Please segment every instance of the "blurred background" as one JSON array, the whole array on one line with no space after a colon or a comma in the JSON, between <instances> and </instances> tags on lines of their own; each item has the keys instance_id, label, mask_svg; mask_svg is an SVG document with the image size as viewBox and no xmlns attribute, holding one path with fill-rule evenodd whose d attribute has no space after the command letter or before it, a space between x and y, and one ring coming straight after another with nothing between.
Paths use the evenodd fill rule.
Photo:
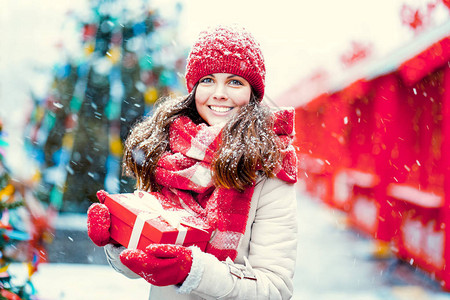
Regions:
<instances>
[{"instance_id":1,"label":"blurred background","mask_svg":"<svg viewBox=\"0 0 450 300\"><path fill-rule=\"evenodd\" d=\"M240 23L249 29L261 43L267 69L265 101L272 106L293 106L296 110L296 144L299 159L298 208L300 233L294 299L450 299L450 274L446 269L450 248L448 184L450 162L443 153L449 150L450 58L450 4L449 0L307 1L231 1L212 3L195 0L112 0L52 1L0 0L0 146L0 299L80 299L146 299L148 285L140 280L133 281L122 278L106 265L103 250L91 243L86 234L86 211L100 188L112 193L131 192L134 186L133 179L120 175L123 143L132 124L144 115L151 114L155 101L162 96L185 94L184 75L185 61L190 46L203 28L219 23Z\"/></svg>"}]
</instances>

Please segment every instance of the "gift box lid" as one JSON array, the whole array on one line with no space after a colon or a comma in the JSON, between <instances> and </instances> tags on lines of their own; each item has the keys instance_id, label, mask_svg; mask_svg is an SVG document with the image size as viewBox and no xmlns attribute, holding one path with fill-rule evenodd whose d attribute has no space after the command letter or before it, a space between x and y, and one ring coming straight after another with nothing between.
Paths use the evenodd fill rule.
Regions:
<instances>
[{"instance_id":1,"label":"gift box lid","mask_svg":"<svg viewBox=\"0 0 450 300\"><path fill-rule=\"evenodd\" d=\"M165 218L177 219L180 225L187 228L187 232L184 238L184 243L190 243L204 241L209 241L212 231L210 227L200 219L191 215L186 211L178 209L164 209L165 212L161 215L157 212L153 211L143 202L148 199L143 199L132 193L125 193L121 194L106 194L104 198L104 204L109 208L111 215L119 219L128 226L133 227L139 214L149 215L150 219L146 220L141 233L148 239L154 242L163 243L173 243L177 238L179 231L176 227L171 225ZM175 214L174 218L170 216Z\"/></svg>"}]
</instances>

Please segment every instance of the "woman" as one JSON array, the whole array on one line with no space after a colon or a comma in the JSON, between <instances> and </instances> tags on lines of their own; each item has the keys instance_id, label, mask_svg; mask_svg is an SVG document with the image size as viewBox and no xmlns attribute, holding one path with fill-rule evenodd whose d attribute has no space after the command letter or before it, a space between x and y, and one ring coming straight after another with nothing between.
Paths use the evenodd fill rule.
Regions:
<instances>
[{"instance_id":1,"label":"woman","mask_svg":"<svg viewBox=\"0 0 450 300\"><path fill-rule=\"evenodd\" d=\"M113 268L131 278L142 277L153 285L150 294L151 299L289 299L292 295L292 279L295 267L297 236L296 201L294 184L296 180L296 156L291 143L293 136L293 110L272 111L261 102L264 95L265 79L264 61L259 45L248 31L238 26L219 26L201 33L187 59L186 81L189 94L186 98L167 100L159 105L153 116L136 125L130 134L125 145L124 165L129 175L136 176L138 189L158 194L159 199L180 204L215 229L204 253L196 247L158 244L150 245L144 250L134 250L115 245L108 235L109 211L103 204L93 204L88 211L88 234L97 245L104 246L109 261Z\"/></svg>"}]
</instances>

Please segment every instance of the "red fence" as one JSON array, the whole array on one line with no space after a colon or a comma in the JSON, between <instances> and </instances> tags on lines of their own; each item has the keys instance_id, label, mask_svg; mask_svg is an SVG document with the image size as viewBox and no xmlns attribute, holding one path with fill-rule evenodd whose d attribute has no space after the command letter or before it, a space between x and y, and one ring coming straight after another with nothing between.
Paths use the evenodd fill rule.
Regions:
<instances>
[{"instance_id":1,"label":"red fence","mask_svg":"<svg viewBox=\"0 0 450 300\"><path fill-rule=\"evenodd\" d=\"M450 291L450 37L445 37L410 59L401 63L395 71L383 74L369 80L359 80L341 90L319 96L303 106L296 108L296 124L299 170L307 191L329 205L345 212L351 225L377 240L389 243L398 257L413 263L441 281L443 288Z\"/></svg>"}]
</instances>

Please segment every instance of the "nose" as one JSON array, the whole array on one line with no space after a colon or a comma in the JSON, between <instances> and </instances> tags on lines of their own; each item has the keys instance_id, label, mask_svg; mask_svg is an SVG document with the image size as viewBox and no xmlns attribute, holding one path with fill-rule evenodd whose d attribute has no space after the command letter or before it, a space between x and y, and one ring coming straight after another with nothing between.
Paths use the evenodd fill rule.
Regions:
<instances>
[{"instance_id":1,"label":"nose","mask_svg":"<svg viewBox=\"0 0 450 300\"><path fill-rule=\"evenodd\" d=\"M229 97L227 97L226 88L224 84L219 83L215 85L215 87L213 97L216 100L225 100Z\"/></svg>"}]
</instances>

